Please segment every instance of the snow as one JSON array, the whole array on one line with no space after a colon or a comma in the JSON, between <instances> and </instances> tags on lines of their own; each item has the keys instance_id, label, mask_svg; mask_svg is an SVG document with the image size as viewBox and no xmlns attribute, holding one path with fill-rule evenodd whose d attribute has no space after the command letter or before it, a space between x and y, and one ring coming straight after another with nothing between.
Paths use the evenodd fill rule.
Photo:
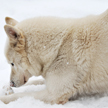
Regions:
<instances>
[{"instance_id":1,"label":"snow","mask_svg":"<svg viewBox=\"0 0 108 108\"><path fill-rule=\"evenodd\" d=\"M0 0L0 47L1 45L0 50L0 96L3 95L3 91L2 87L9 82L10 72L10 65L8 65L6 60L4 56L4 49L6 38L6 34L5 34L3 26L5 25L5 17L8 16L13 18L19 21L23 20L27 18L38 16L49 16L68 17L72 17L77 18L86 16L92 14L99 14L105 11L108 7L108 0ZM60 105L54 104L55 105L45 104L44 102L37 100L36 100L32 97L28 97L20 98L17 100L8 104L4 104L4 103L0 101L0 108L25 108L23 107L30 108L108 108L108 96L101 97L97 97L94 96L90 97L85 97L72 101L69 102L64 105ZM30 86L17 88L13 88L13 89L15 93L22 92L38 91L44 89L45 87L45 85L40 85L36 86L32 85ZM35 78L34 76L31 80ZM36 79L38 78L37 76Z\"/></svg>"}]
</instances>

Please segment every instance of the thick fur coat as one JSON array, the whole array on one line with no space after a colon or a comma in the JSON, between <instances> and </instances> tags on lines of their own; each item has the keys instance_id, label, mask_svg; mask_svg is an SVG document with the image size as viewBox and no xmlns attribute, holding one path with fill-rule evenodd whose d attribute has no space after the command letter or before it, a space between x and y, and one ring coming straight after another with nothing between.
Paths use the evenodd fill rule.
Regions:
<instances>
[{"instance_id":1,"label":"thick fur coat","mask_svg":"<svg viewBox=\"0 0 108 108\"><path fill-rule=\"evenodd\" d=\"M63 104L67 102L70 98L74 98L79 95L88 95L100 93L104 93L108 91L108 10L103 13L99 15L84 17L86 18L75 19L67 18L45 17L41 17L28 19L21 22L18 22L12 18L6 17L6 21L7 25L4 26L6 32L8 37L6 44L5 53L9 64L13 65L12 66L11 78L10 79L14 86L18 87L24 84L32 75L37 76L42 75L45 80L46 88L47 89L37 92L14 94L7 96L0 97L0 100L4 102L4 103L8 103L17 99L20 97L28 96L32 96L36 99L42 100L44 102L53 104L55 103L59 104Z\"/></svg>"}]
</instances>

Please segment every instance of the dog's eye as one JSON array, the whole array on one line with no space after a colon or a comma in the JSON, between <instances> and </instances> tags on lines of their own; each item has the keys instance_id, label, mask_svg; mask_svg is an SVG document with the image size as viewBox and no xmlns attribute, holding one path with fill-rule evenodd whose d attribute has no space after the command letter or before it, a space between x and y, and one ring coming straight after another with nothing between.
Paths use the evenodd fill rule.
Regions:
<instances>
[{"instance_id":1,"label":"dog's eye","mask_svg":"<svg viewBox=\"0 0 108 108\"><path fill-rule=\"evenodd\" d=\"M14 63L11 63L12 66L14 66Z\"/></svg>"}]
</instances>

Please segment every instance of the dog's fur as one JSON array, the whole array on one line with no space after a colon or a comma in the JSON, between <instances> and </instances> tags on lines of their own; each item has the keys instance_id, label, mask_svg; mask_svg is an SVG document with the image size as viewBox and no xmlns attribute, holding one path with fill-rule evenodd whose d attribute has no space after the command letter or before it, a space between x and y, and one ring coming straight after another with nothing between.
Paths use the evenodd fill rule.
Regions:
<instances>
[{"instance_id":1,"label":"dog's fur","mask_svg":"<svg viewBox=\"0 0 108 108\"><path fill-rule=\"evenodd\" d=\"M36 99L42 100L42 101L53 104L55 103L59 104L63 104L67 102L69 98L73 98L79 95L92 94L99 93L103 93L107 92L108 88L108 10L100 15L93 16L89 16L84 18L77 19L73 19L50 17L41 17L29 19L19 22L11 18L7 17L6 20L7 25L4 26L5 30L7 34L8 38L6 45L5 53L9 64L14 63L14 66L12 66L11 79L17 87L23 85L25 81L27 81L32 75L37 76L41 75L45 78L46 89L38 92L27 93L13 94L8 96L0 97L0 100L4 102L4 103L8 103L17 99L20 97L28 96L32 96Z\"/></svg>"}]
</instances>

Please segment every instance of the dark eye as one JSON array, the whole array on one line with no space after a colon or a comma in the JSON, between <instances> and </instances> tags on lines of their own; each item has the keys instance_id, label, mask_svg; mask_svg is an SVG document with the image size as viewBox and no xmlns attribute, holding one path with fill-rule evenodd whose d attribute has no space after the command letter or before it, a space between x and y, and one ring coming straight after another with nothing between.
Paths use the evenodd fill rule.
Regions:
<instances>
[{"instance_id":1,"label":"dark eye","mask_svg":"<svg viewBox=\"0 0 108 108\"><path fill-rule=\"evenodd\" d=\"M14 63L11 63L12 66L14 66Z\"/></svg>"}]
</instances>

